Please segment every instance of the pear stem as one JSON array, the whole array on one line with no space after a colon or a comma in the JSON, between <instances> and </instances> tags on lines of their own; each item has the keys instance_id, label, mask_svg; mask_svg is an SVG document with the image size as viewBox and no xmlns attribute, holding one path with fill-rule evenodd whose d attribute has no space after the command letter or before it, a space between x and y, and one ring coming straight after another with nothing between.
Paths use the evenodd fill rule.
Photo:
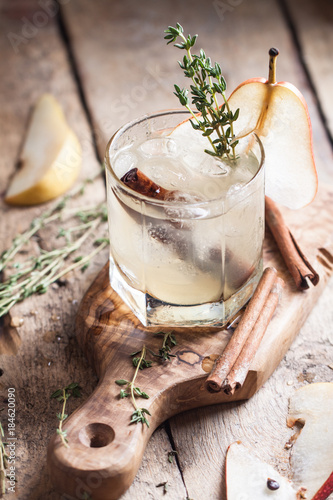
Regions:
<instances>
[{"instance_id":1,"label":"pear stem","mask_svg":"<svg viewBox=\"0 0 333 500\"><path fill-rule=\"evenodd\" d=\"M269 57L270 55L269 62L269 72L268 83L271 84L275 84L276 82L276 59L279 54L279 50L275 48L271 48L269 51Z\"/></svg>"}]
</instances>

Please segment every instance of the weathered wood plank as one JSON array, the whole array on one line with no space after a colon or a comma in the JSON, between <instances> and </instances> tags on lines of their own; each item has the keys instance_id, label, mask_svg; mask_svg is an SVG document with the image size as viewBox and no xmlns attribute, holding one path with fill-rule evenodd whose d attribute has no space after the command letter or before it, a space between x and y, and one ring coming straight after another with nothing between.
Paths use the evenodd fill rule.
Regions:
<instances>
[{"instance_id":1,"label":"weathered wood plank","mask_svg":"<svg viewBox=\"0 0 333 500\"><path fill-rule=\"evenodd\" d=\"M10 329L16 334L17 344L21 343L16 356L8 354L0 356L0 365L3 372L1 379L1 406L5 408L0 419L6 418L8 387L14 387L16 391L16 425L17 439L16 456L17 498L56 498L50 489L46 469L46 445L57 424L56 415L58 404L50 400L50 395L53 390L73 380L78 380L84 389L84 398L91 391L96 381L73 337L72 323L80 297L99 267L98 259L85 276L80 273L70 277L65 288L54 285L47 295L30 298L13 308L11 316L23 320L21 327ZM92 147L92 136L81 105L63 44L53 17L36 14L43 11L37 1L14 2L2 3L0 44L1 58L0 104L1 108L0 123L1 131L0 138L1 160L0 174L1 192L5 190L16 167L15 163L24 135L30 108L41 93L48 91L54 94L61 102L68 120L80 139L84 154L81 180L100 169ZM32 219L52 205L20 209L6 206L1 199L1 251L7 247L18 232L27 229ZM104 200L104 183L100 180L94 184L94 188L89 188L81 202L85 204ZM14 50L8 37L10 33L20 37L24 40ZM49 244L53 242L59 228L54 227L49 236ZM34 28L34 21L42 23L43 19L47 21L44 27ZM79 402L73 400L68 410L72 411ZM9 331L6 327L1 333L1 339ZM7 433L6 421L3 421L6 437ZM100 257L104 261L107 253ZM31 36L22 36L27 32Z\"/></svg>"},{"instance_id":2,"label":"weathered wood plank","mask_svg":"<svg viewBox=\"0 0 333 500\"><path fill-rule=\"evenodd\" d=\"M333 137L333 97L332 93L333 83L332 53L333 49L333 3L322 0L314 2L310 0L293 0L286 2L286 8L290 13L300 44L305 63L312 79L323 113L327 121L327 125L330 131L331 137Z\"/></svg>"}]
</instances>

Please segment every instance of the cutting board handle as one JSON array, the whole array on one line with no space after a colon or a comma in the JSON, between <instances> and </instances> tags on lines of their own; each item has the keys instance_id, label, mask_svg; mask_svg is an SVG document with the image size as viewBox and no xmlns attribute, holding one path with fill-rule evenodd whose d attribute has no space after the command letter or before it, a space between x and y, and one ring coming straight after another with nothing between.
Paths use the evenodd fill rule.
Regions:
<instances>
[{"instance_id":1,"label":"cutting board handle","mask_svg":"<svg viewBox=\"0 0 333 500\"><path fill-rule=\"evenodd\" d=\"M119 392L114 381L107 372L86 402L69 417L64 428L67 432L69 448L65 447L57 434L51 439L48 449L48 463L55 485L61 485L61 489L70 494L73 499L91 498L95 500L116 499L130 486L138 469L147 442L156 425L149 428L141 424L135 425L123 425L128 422L133 408L115 395L115 388Z\"/></svg>"}]
</instances>

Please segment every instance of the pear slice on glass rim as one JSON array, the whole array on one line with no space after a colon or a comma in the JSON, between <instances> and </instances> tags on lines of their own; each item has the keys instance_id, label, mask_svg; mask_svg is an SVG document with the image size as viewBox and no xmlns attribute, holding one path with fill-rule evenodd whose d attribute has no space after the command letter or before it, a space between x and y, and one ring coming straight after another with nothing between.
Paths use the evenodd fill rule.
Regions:
<instances>
[{"instance_id":1,"label":"pear slice on glass rim","mask_svg":"<svg viewBox=\"0 0 333 500\"><path fill-rule=\"evenodd\" d=\"M30 120L25 140L19 160L20 168L15 174L6 193L5 200L8 204L17 205L34 205L53 199L67 191L73 184L77 178L81 167L82 155L79 140L67 123L61 107L55 98L50 94L45 94L40 97L35 106Z\"/></svg>"},{"instance_id":2,"label":"pear slice on glass rim","mask_svg":"<svg viewBox=\"0 0 333 500\"><path fill-rule=\"evenodd\" d=\"M272 48L269 52L269 79L253 78L242 83L233 91L228 100L229 106L234 113L240 107L239 117L233 124L236 138L255 131L263 143L265 154L266 195L275 201L293 209L297 209L305 206L313 200L317 192L318 182L313 153L311 123L307 105L303 96L295 86L287 82L276 82L276 58L279 53L277 49Z\"/></svg>"}]
</instances>

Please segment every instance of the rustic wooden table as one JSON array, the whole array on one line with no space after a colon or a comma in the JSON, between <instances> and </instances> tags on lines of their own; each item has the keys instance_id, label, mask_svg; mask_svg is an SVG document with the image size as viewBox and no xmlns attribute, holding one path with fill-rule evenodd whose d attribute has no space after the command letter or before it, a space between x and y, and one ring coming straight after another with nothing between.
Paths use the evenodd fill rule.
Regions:
<instances>
[{"instance_id":1,"label":"rustic wooden table","mask_svg":"<svg viewBox=\"0 0 333 500\"><path fill-rule=\"evenodd\" d=\"M272 46L279 47L278 80L291 81L303 92L308 104L313 126L315 156L321 182L333 183L332 151L333 139L333 72L332 63L333 41L333 3L323 0L271 0L155 1L59 0L60 7L52 0L1 0L1 62L0 97L1 191L4 192L15 169L31 106L43 91L51 92L59 99L71 125L80 138L83 150L82 180L97 171L102 160L107 140L120 125L144 113L177 106L172 90L173 82L181 83L181 74L176 65L177 49L166 49L162 34L166 25L180 22L188 32L200 34L200 43L214 60L221 61L230 90L246 78L267 75L267 51ZM225 452L230 442L240 439L260 457L288 476L290 452L283 447L293 432L285 426L289 398L299 386L313 382L333 381L333 284L331 280L279 368L257 394L247 402L217 405L183 413L164 423L152 436L134 483L123 496L122 500L164 497L162 488L156 488L157 483L168 481L167 499L216 500L225 498L223 482ZM0 373L1 405L6 409L9 387L15 388L17 441L16 492L13 498L36 500L67 499L52 488L46 466L47 444L57 425L58 403L49 397L54 390L73 381L81 383L84 401L96 385L96 378L80 351L74 336L73 324L78 305L85 291L107 259L106 249L94 261L85 273L77 272L51 287L47 294L32 297L17 305L2 319L0 342ZM34 217L45 210L45 206L22 209L9 207L1 200L1 251L9 246L14 236L27 228ZM80 203L89 204L104 200L104 184L102 179L89 186ZM59 226L39 233L39 245L45 249L53 246ZM177 459L169 463L168 451L177 449ZM68 404L71 413L81 402L73 399ZM6 430L6 411L2 420ZM33 240L31 250L37 245Z\"/></svg>"}]
</instances>

